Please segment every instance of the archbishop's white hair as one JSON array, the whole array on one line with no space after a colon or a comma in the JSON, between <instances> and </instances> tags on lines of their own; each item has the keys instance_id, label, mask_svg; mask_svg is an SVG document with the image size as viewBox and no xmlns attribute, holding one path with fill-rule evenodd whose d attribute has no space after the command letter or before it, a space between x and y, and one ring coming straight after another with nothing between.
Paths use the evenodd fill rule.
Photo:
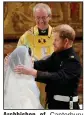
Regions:
<instances>
[{"instance_id":1,"label":"archbishop's white hair","mask_svg":"<svg viewBox=\"0 0 84 115\"><path fill-rule=\"evenodd\" d=\"M35 5L33 9L33 16L35 13L36 9L40 8L41 9L45 9L47 11L48 15L52 15L51 9L47 4L41 3L39 3Z\"/></svg>"}]
</instances>

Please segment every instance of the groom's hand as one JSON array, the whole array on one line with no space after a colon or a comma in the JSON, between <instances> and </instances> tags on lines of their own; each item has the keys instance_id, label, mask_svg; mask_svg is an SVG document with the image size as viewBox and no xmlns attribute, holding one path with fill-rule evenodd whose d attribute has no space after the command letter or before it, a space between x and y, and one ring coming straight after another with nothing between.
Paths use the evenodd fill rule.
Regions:
<instances>
[{"instance_id":1,"label":"groom's hand","mask_svg":"<svg viewBox=\"0 0 84 115\"><path fill-rule=\"evenodd\" d=\"M37 70L36 70L32 68L27 68L27 67L23 65L19 65L15 67L14 70L15 72L19 74L32 75L36 77L37 75Z\"/></svg>"}]
</instances>

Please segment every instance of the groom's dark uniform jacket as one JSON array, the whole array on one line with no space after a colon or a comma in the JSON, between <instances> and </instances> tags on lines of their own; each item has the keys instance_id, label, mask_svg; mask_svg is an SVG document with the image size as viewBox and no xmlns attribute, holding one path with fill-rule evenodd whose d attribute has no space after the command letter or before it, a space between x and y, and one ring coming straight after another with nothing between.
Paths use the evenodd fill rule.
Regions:
<instances>
[{"instance_id":1,"label":"groom's dark uniform jacket","mask_svg":"<svg viewBox=\"0 0 84 115\"><path fill-rule=\"evenodd\" d=\"M74 48L70 48L57 53L54 52L50 57L45 60L36 61L34 64L34 68L38 70L37 72L37 76L36 81L44 83L46 83L46 87L45 90L47 94L47 98L48 108L51 109L77 109L79 108L78 103L78 96L77 98L78 93L77 90L80 77L81 71L81 67L78 56L77 55L73 49Z\"/></svg>"}]
</instances>

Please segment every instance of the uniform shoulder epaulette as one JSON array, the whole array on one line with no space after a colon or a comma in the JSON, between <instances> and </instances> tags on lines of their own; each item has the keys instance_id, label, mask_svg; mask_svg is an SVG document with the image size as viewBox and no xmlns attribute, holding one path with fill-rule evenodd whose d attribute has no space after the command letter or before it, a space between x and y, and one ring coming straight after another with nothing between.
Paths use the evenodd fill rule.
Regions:
<instances>
[{"instance_id":1,"label":"uniform shoulder epaulette","mask_svg":"<svg viewBox=\"0 0 84 115\"><path fill-rule=\"evenodd\" d=\"M76 57L74 55L70 55L72 56L70 56L68 57L72 59Z\"/></svg>"}]
</instances>

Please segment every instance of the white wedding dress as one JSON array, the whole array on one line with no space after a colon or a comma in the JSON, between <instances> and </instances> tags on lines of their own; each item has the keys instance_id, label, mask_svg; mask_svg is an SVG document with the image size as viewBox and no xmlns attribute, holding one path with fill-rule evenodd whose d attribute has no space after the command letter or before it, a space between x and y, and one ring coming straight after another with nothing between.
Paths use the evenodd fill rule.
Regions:
<instances>
[{"instance_id":1,"label":"white wedding dress","mask_svg":"<svg viewBox=\"0 0 84 115\"><path fill-rule=\"evenodd\" d=\"M30 75L16 74L14 71L14 67L18 65L19 64L26 65L24 66L32 68L32 63L30 55L29 57L28 48L25 46L20 46L14 50L10 55L8 61L9 62L7 66L7 67L4 68L5 72L4 70L4 109L43 109L42 105L40 103L39 99L40 93L35 81L34 82L34 77Z\"/></svg>"}]
</instances>

